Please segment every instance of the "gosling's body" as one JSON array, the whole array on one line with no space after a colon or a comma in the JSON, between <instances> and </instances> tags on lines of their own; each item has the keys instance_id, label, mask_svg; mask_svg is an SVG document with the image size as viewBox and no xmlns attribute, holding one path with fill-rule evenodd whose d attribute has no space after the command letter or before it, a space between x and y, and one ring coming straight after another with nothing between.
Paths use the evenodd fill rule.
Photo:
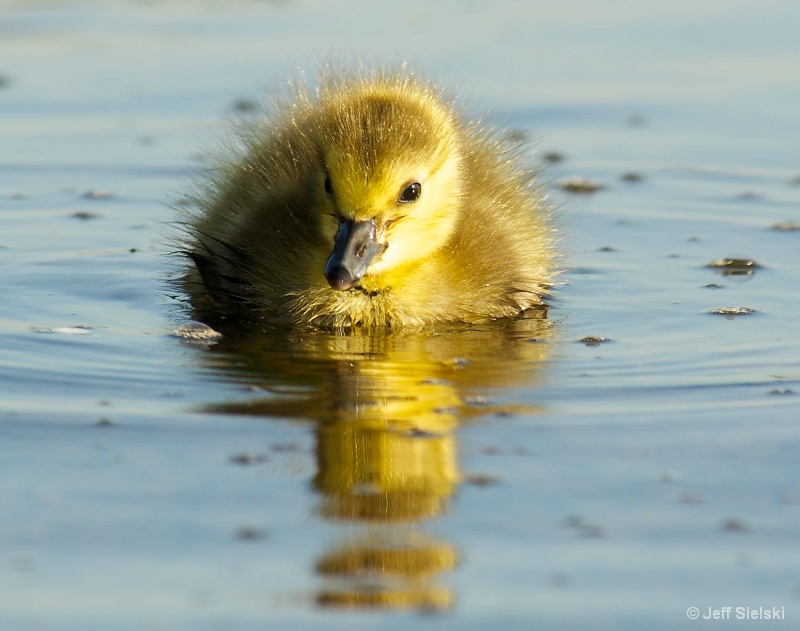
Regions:
<instances>
[{"instance_id":1,"label":"gosling's body","mask_svg":"<svg viewBox=\"0 0 800 631\"><path fill-rule=\"evenodd\" d=\"M186 286L200 311L211 306L233 317L333 328L418 326L436 322L479 322L516 315L539 304L551 278L552 256L551 229L532 182L532 173L521 165L513 147L476 124L465 122L431 85L408 73L379 71L368 75L344 74L323 76L315 94L300 87L292 99L275 103L268 118L244 134L244 152L230 160L198 195L199 213L189 221L188 253L197 267L186 275Z\"/></svg>"}]
</instances>

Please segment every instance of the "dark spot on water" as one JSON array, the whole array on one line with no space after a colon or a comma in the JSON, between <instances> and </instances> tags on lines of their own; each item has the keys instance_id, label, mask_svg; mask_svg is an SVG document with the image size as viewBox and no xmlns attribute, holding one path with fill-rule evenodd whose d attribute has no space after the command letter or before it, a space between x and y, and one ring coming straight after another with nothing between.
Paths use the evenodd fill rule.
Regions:
<instances>
[{"instance_id":1,"label":"dark spot on water","mask_svg":"<svg viewBox=\"0 0 800 631\"><path fill-rule=\"evenodd\" d=\"M629 183L639 183L643 181L645 177L641 174L636 172L625 172L620 177L621 181Z\"/></svg>"},{"instance_id":2,"label":"dark spot on water","mask_svg":"<svg viewBox=\"0 0 800 631\"><path fill-rule=\"evenodd\" d=\"M611 342L612 340L608 338L604 338L599 336L587 336L579 340L579 342L584 344L588 347L595 347L605 343Z\"/></svg>"},{"instance_id":3,"label":"dark spot on water","mask_svg":"<svg viewBox=\"0 0 800 631\"><path fill-rule=\"evenodd\" d=\"M495 416L499 418L509 418L515 416L515 413L512 411L507 409L505 410L499 410L495 412L494 416Z\"/></svg>"},{"instance_id":4,"label":"dark spot on water","mask_svg":"<svg viewBox=\"0 0 800 631\"><path fill-rule=\"evenodd\" d=\"M800 175L797 175L789 181L789 185L796 186L800 185Z\"/></svg>"},{"instance_id":5,"label":"dark spot on water","mask_svg":"<svg viewBox=\"0 0 800 631\"><path fill-rule=\"evenodd\" d=\"M478 451L482 454L487 455L498 455L502 454L502 449L498 447L490 446L485 446L487 447L483 447Z\"/></svg>"},{"instance_id":6,"label":"dark spot on water","mask_svg":"<svg viewBox=\"0 0 800 631\"><path fill-rule=\"evenodd\" d=\"M720 529L724 532L746 532L748 529L742 519L736 518L727 518L721 523Z\"/></svg>"},{"instance_id":7,"label":"dark spot on water","mask_svg":"<svg viewBox=\"0 0 800 631\"><path fill-rule=\"evenodd\" d=\"M726 286L714 283L710 283L703 286L703 287L708 289L712 289L716 290L717 289L721 289L725 287Z\"/></svg>"},{"instance_id":8,"label":"dark spot on water","mask_svg":"<svg viewBox=\"0 0 800 631\"><path fill-rule=\"evenodd\" d=\"M252 113L256 112L261 108L258 102L252 99L244 98L240 98L233 101L232 106L233 111L240 113Z\"/></svg>"},{"instance_id":9,"label":"dark spot on water","mask_svg":"<svg viewBox=\"0 0 800 631\"><path fill-rule=\"evenodd\" d=\"M10 84L10 79L8 75L6 75L0 74L0 89L2 89L7 88Z\"/></svg>"},{"instance_id":10,"label":"dark spot on water","mask_svg":"<svg viewBox=\"0 0 800 631\"><path fill-rule=\"evenodd\" d=\"M605 188L605 185L599 182L577 176L575 177L571 177L560 180L557 184L561 189L568 193L583 194L593 193Z\"/></svg>"},{"instance_id":11,"label":"dark spot on water","mask_svg":"<svg viewBox=\"0 0 800 631\"><path fill-rule=\"evenodd\" d=\"M107 418L100 418L95 424L95 426L100 427L112 427L116 425L111 419Z\"/></svg>"},{"instance_id":12,"label":"dark spot on water","mask_svg":"<svg viewBox=\"0 0 800 631\"><path fill-rule=\"evenodd\" d=\"M774 395L788 395L795 394L795 391L789 388L776 388L774 389L769 391L769 394Z\"/></svg>"},{"instance_id":13,"label":"dark spot on water","mask_svg":"<svg viewBox=\"0 0 800 631\"><path fill-rule=\"evenodd\" d=\"M634 114L629 116L627 120L627 124L632 127L643 127L646 123L646 119L643 115L639 114Z\"/></svg>"},{"instance_id":14,"label":"dark spot on water","mask_svg":"<svg viewBox=\"0 0 800 631\"><path fill-rule=\"evenodd\" d=\"M557 151L549 151L542 156L543 161L549 164L554 164L559 163L565 160L565 155Z\"/></svg>"},{"instance_id":15,"label":"dark spot on water","mask_svg":"<svg viewBox=\"0 0 800 631\"><path fill-rule=\"evenodd\" d=\"M618 250L617 249L611 246L603 246L599 248L596 250L599 252L615 252Z\"/></svg>"},{"instance_id":16,"label":"dark spot on water","mask_svg":"<svg viewBox=\"0 0 800 631\"><path fill-rule=\"evenodd\" d=\"M268 537L268 533L266 529L256 527L246 526L238 529L235 534L235 538L240 541L253 542L263 540Z\"/></svg>"},{"instance_id":17,"label":"dark spot on water","mask_svg":"<svg viewBox=\"0 0 800 631\"><path fill-rule=\"evenodd\" d=\"M78 211L70 215L70 217L81 220L86 221L100 217L98 214L87 211Z\"/></svg>"},{"instance_id":18,"label":"dark spot on water","mask_svg":"<svg viewBox=\"0 0 800 631\"><path fill-rule=\"evenodd\" d=\"M751 191L744 191L737 196L738 199L743 200L756 200L761 198L762 196L755 192Z\"/></svg>"},{"instance_id":19,"label":"dark spot on water","mask_svg":"<svg viewBox=\"0 0 800 631\"><path fill-rule=\"evenodd\" d=\"M246 466L261 464L267 461L267 456L263 454L247 453L234 454L229 458L229 462L239 465Z\"/></svg>"},{"instance_id":20,"label":"dark spot on water","mask_svg":"<svg viewBox=\"0 0 800 631\"><path fill-rule=\"evenodd\" d=\"M471 474L467 475L463 478L464 483L480 487L484 487L496 485L500 482L498 477L483 473Z\"/></svg>"},{"instance_id":21,"label":"dark spot on water","mask_svg":"<svg viewBox=\"0 0 800 631\"><path fill-rule=\"evenodd\" d=\"M545 340L540 338L530 338L526 340L527 343L536 344L545 343Z\"/></svg>"}]
</instances>

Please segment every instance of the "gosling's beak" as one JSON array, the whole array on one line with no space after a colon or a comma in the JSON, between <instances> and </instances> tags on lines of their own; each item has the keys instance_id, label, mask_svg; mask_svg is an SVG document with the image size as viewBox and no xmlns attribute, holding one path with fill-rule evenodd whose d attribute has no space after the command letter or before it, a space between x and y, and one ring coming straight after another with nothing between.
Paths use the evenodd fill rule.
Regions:
<instances>
[{"instance_id":1,"label":"gosling's beak","mask_svg":"<svg viewBox=\"0 0 800 631\"><path fill-rule=\"evenodd\" d=\"M385 246L376 241L376 225L374 220L356 222L348 220L341 223L335 239L333 250L326 263L324 270L324 275L332 288L338 290L347 290L356 285L364 275L375 256L383 252Z\"/></svg>"}]
</instances>

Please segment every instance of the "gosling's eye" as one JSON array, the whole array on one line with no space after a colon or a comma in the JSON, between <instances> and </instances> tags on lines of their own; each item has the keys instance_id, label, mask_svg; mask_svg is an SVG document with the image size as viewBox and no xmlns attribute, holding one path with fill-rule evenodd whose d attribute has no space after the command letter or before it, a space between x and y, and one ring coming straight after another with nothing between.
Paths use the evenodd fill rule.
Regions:
<instances>
[{"instance_id":1,"label":"gosling's eye","mask_svg":"<svg viewBox=\"0 0 800 631\"><path fill-rule=\"evenodd\" d=\"M402 192L398 200L401 203L410 203L416 201L420 197L421 191L421 184L417 182L414 182L407 185Z\"/></svg>"},{"instance_id":2,"label":"gosling's eye","mask_svg":"<svg viewBox=\"0 0 800 631\"><path fill-rule=\"evenodd\" d=\"M326 175L324 182L324 189L326 194L330 196L334 195L333 194L333 188L330 176L331 175L327 174Z\"/></svg>"}]
</instances>

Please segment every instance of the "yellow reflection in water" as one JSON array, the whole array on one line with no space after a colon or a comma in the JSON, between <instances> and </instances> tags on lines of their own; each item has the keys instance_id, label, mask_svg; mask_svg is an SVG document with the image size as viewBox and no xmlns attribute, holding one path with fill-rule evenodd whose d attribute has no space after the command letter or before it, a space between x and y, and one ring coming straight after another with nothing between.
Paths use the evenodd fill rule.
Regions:
<instances>
[{"instance_id":1,"label":"yellow reflection in water","mask_svg":"<svg viewBox=\"0 0 800 631\"><path fill-rule=\"evenodd\" d=\"M315 599L319 605L347 607L448 608L455 599L450 589L436 584L439 576L455 567L459 555L450 543L432 538L421 531L419 523L444 513L460 479L455 428L470 418L488 413L515 411L490 404L485 394L511 386L532 388L548 354L553 324L540 313L524 319L486 327L451 328L421 332L380 335L344 335L286 332L244 337L226 336L209 354L209 361L233 379L245 381L263 391L249 401L216 405L215 410L248 415L315 420L317 471L312 484L321 497L320 513L324 518L366 527L366 532L350 535L316 561L316 570L324 582ZM535 406L525 406L525 412L536 412Z\"/></svg>"}]
</instances>

